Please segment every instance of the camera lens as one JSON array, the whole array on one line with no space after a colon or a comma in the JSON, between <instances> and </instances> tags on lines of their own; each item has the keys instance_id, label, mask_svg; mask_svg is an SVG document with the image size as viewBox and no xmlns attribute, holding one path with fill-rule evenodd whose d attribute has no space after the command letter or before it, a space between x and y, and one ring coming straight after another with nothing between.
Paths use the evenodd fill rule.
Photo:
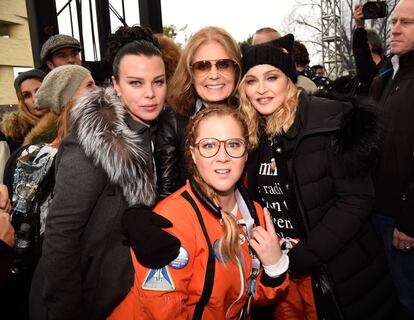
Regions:
<instances>
[{"instance_id":1,"label":"camera lens","mask_svg":"<svg viewBox=\"0 0 414 320\"><path fill-rule=\"evenodd\" d=\"M386 16L388 12L388 7L386 3L387 2L379 1L369 1L363 5L362 10L363 15L364 19L374 19L378 18L387 17Z\"/></svg>"}]
</instances>

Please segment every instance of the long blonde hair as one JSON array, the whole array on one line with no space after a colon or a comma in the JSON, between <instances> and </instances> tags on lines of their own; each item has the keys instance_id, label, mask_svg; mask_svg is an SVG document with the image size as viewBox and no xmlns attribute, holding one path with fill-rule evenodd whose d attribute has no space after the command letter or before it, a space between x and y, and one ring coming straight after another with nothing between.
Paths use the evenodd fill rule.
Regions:
<instances>
[{"instance_id":1,"label":"long blonde hair","mask_svg":"<svg viewBox=\"0 0 414 320\"><path fill-rule=\"evenodd\" d=\"M241 76L240 67L240 49L238 45L228 32L221 28L213 26L209 26L202 29L197 32L191 37L183 50L179 61L174 73L169 82L168 89L167 100L173 109L184 116L189 116L198 96L192 84L192 74L190 66L194 54L201 45L208 41L215 41L223 46L230 59L234 60L238 65L234 90L228 99L229 102L235 94Z\"/></svg>"},{"instance_id":2,"label":"long blonde hair","mask_svg":"<svg viewBox=\"0 0 414 320\"><path fill-rule=\"evenodd\" d=\"M298 105L299 97L301 90L297 88L291 80L288 78L288 91L285 99L277 110L270 115L264 117L265 123L265 133L271 137L287 132L294 122ZM252 148L256 148L259 144L260 126L260 120L262 117L248 98L246 94L246 77L243 77L239 86L239 91L240 103L238 109L248 124L249 143Z\"/></svg>"},{"instance_id":3,"label":"long blonde hair","mask_svg":"<svg viewBox=\"0 0 414 320\"><path fill-rule=\"evenodd\" d=\"M228 116L234 119L241 126L243 137L247 144L248 149L248 129L246 124L240 114L235 109L228 105L224 104L214 104L199 112L195 118L190 122L187 128L187 135L185 152L185 156L188 166L189 173L193 178L196 183L209 200L219 207L217 192L203 180L192 158L190 149L195 146L196 140L198 136L198 129L201 122L213 116L223 117ZM235 262L241 251L239 240L239 231L236 219L232 214L221 209L223 230L223 235L219 245L220 256L229 258L229 260Z\"/></svg>"}]
</instances>

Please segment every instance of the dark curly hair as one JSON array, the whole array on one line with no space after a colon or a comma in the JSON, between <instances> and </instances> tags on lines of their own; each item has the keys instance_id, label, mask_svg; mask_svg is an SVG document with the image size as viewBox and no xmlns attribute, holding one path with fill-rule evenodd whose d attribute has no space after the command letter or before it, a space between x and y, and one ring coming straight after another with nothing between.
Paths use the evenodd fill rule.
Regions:
<instances>
[{"instance_id":1,"label":"dark curly hair","mask_svg":"<svg viewBox=\"0 0 414 320\"><path fill-rule=\"evenodd\" d=\"M296 64L298 65L305 66L309 64L310 63L309 54L305 46L306 45L304 45L298 41L294 41L292 52L293 57Z\"/></svg>"},{"instance_id":2,"label":"dark curly hair","mask_svg":"<svg viewBox=\"0 0 414 320\"><path fill-rule=\"evenodd\" d=\"M122 26L117 29L115 33L113 33L108 36L107 49L105 61L112 65L115 57L118 51L125 45L135 40L144 40L149 42L159 49L160 49L160 45L157 39L150 28L137 25L131 27L127 26Z\"/></svg>"}]
</instances>

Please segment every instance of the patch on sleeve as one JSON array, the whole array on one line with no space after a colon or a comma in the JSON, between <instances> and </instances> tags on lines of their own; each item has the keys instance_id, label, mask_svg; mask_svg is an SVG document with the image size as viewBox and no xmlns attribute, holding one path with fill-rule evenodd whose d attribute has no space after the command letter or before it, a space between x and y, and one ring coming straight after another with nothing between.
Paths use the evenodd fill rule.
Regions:
<instances>
[{"instance_id":1,"label":"patch on sleeve","mask_svg":"<svg viewBox=\"0 0 414 320\"><path fill-rule=\"evenodd\" d=\"M189 255L187 250L182 246L181 245L180 250L178 257L169 264L170 267L174 269L181 269L185 267L188 263L189 259Z\"/></svg>"},{"instance_id":2,"label":"patch on sleeve","mask_svg":"<svg viewBox=\"0 0 414 320\"><path fill-rule=\"evenodd\" d=\"M150 269L147 274L144 280L142 285L142 289L146 290L155 291L175 291L175 285L168 268L168 265L160 269Z\"/></svg>"}]
</instances>

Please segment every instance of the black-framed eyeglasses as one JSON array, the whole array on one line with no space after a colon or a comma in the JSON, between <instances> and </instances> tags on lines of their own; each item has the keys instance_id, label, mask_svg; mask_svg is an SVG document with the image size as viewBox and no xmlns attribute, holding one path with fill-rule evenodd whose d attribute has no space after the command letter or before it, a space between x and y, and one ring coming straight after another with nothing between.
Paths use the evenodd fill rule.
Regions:
<instances>
[{"instance_id":1,"label":"black-framed eyeglasses","mask_svg":"<svg viewBox=\"0 0 414 320\"><path fill-rule=\"evenodd\" d=\"M195 76L202 76L206 74L211 70L213 65L215 65L217 72L224 74L229 74L234 72L236 67L238 67L238 63L231 59L218 59L216 60L203 60L197 61L191 64L190 67L192 71Z\"/></svg>"},{"instance_id":2,"label":"black-framed eyeglasses","mask_svg":"<svg viewBox=\"0 0 414 320\"><path fill-rule=\"evenodd\" d=\"M194 146L198 148L200 155L205 158L209 158L213 157L218 154L220 148L222 143L226 152L230 157L235 158L240 158L245 155L247 148L246 142L243 139L235 138L224 140L220 140L213 138L205 138L194 144Z\"/></svg>"}]
</instances>

